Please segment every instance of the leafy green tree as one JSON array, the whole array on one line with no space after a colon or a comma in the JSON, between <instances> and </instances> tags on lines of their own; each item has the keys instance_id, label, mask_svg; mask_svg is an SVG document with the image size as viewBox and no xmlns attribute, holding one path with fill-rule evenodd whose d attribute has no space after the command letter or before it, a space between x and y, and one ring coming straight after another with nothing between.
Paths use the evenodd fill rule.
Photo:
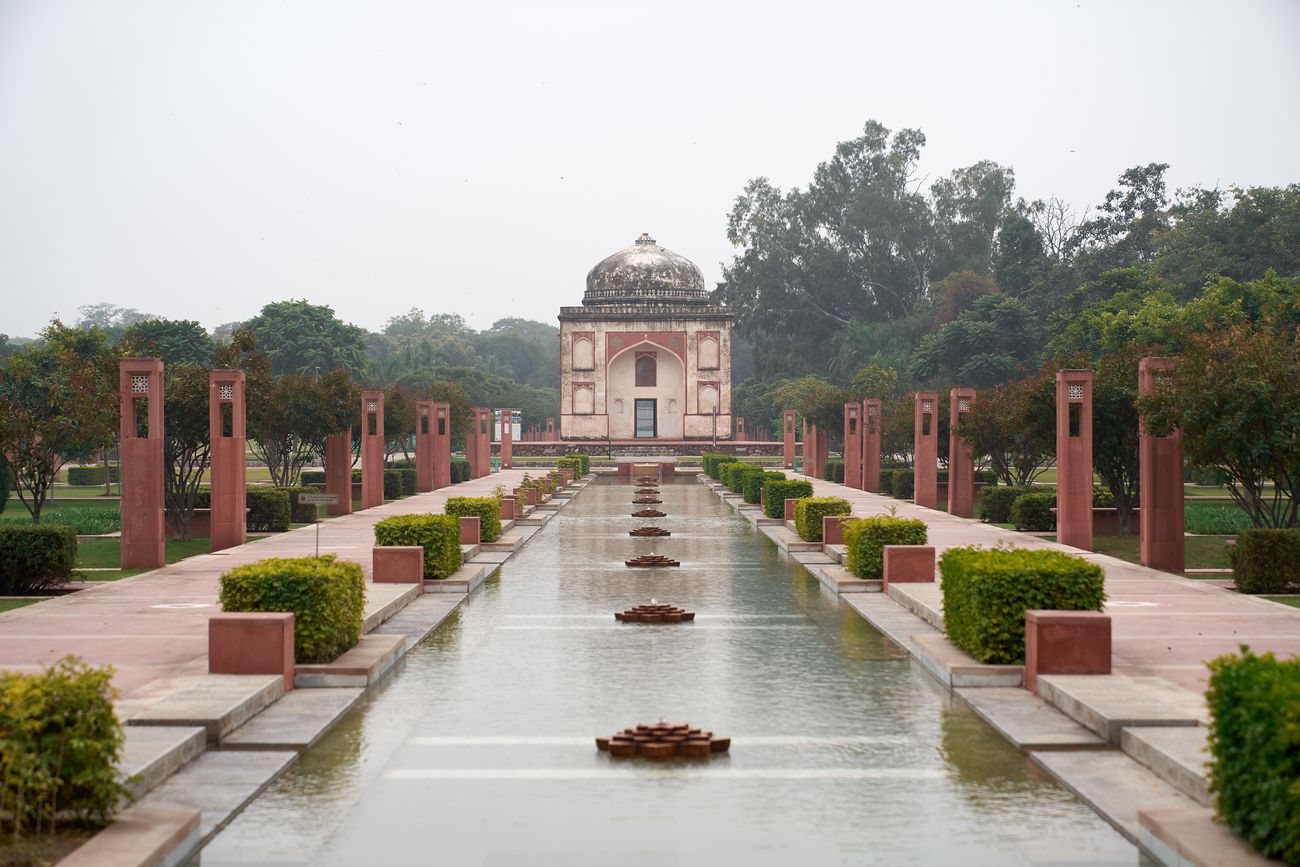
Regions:
<instances>
[{"instance_id":1,"label":"leafy green tree","mask_svg":"<svg viewBox=\"0 0 1300 867\"><path fill-rule=\"evenodd\" d=\"M1022 302L999 293L979 297L956 319L924 337L910 361L908 371L910 376L923 381L942 379L978 387L984 387L1007 379L1018 369L1036 356L1040 341L1038 325L1032 313Z\"/></svg>"},{"instance_id":2,"label":"leafy green tree","mask_svg":"<svg viewBox=\"0 0 1300 867\"><path fill-rule=\"evenodd\" d=\"M249 407L250 448L267 466L274 485L293 486L297 484L302 469L322 456L326 437L351 427L357 433L360 429L360 391L351 381L346 370L338 369L319 377L284 373L269 383L264 396Z\"/></svg>"},{"instance_id":3,"label":"leafy green tree","mask_svg":"<svg viewBox=\"0 0 1300 867\"><path fill-rule=\"evenodd\" d=\"M392 385L384 390L384 410L385 456L386 460L400 451L407 458L411 458L410 447L412 446L416 423L415 399L412 393L402 385Z\"/></svg>"},{"instance_id":4,"label":"leafy green tree","mask_svg":"<svg viewBox=\"0 0 1300 867\"><path fill-rule=\"evenodd\" d=\"M160 317L131 308L125 308L109 303L101 303L92 305L84 305L78 308L79 318L74 327L85 329L98 329L105 334L110 344L117 344L131 326Z\"/></svg>"},{"instance_id":5,"label":"leafy green tree","mask_svg":"<svg viewBox=\"0 0 1300 867\"><path fill-rule=\"evenodd\" d=\"M210 364L217 345L197 321L183 320L149 319L129 326L124 333L122 342L133 353L144 357L154 356L162 358L167 365L184 363L201 366Z\"/></svg>"},{"instance_id":6,"label":"leafy green tree","mask_svg":"<svg viewBox=\"0 0 1300 867\"><path fill-rule=\"evenodd\" d=\"M1093 428L1093 459L1095 472L1113 497L1117 514L1118 533L1122 536L1130 534L1132 510L1138 505L1139 489L1139 438L1140 428L1137 404L1138 363L1142 357L1155 354L1155 350L1130 343L1090 364L1095 373L1092 394Z\"/></svg>"},{"instance_id":7,"label":"leafy green tree","mask_svg":"<svg viewBox=\"0 0 1300 867\"><path fill-rule=\"evenodd\" d=\"M258 346L270 361L272 375L293 374L300 376L341 369L357 375L363 371L366 363L363 329L337 319L332 308L324 305L314 305L305 300L291 300L266 304L258 315L244 324L244 329L256 334Z\"/></svg>"},{"instance_id":8,"label":"leafy green tree","mask_svg":"<svg viewBox=\"0 0 1300 867\"><path fill-rule=\"evenodd\" d=\"M1138 404L1150 432L1158 435L1182 427L1184 452L1195 466L1222 468L1227 476L1229 492L1257 527L1300 527L1300 375L1300 354L1297 350L1297 333L1273 329L1257 330L1242 324L1189 338L1177 370L1156 395L1141 398Z\"/></svg>"},{"instance_id":9,"label":"leafy green tree","mask_svg":"<svg viewBox=\"0 0 1300 867\"><path fill-rule=\"evenodd\" d=\"M70 328L55 320L41 334L41 342L20 348L10 357L9 366L0 373L0 459L8 463L19 497L37 524L44 504L66 458L82 458L113 442L117 426L118 407L116 362L119 356L100 329Z\"/></svg>"},{"instance_id":10,"label":"leafy green tree","mask_svg":"<svg viewBox=\"0 0 1300 867\"><path fill-rule=\"evenodd\" d=\"M1095 217L1081 224L1071 240L1075 266L1085 281L1107 271L1148 263L1155 258L1158 235L1168 226L1168 199L1165 178L1169 165L1165 163L1151 163L1128 169L1120 175L1118 188L1108 192Z\"/></svg>"},{"instance_id":11,"label":"leafy green tree","mask_svg":"<svg viewBox=\"0 0 1300 867\"><path fill-rule=\"evenodd\" d=\"M1019 379L979 391L974 405L966 415L966 422L958 427L958 434L970 444L976 456L987 456L993 470L1004 484L1019 486L1028 484L1055 456L1054 382L1041 374Z\"/></svg>"},{"instance_id":12,"label":"leafy green tree","mask_svg":"<svg viewBox=\"0 0 1300 867\"><path fill-rule=\"evenodd\" d=\"M1180 340L1179 335L1184 323L1184 311L1169 292L1156 289L1127 289L1089 304L1072 316L1057 321L1064 326L1050 341L1048 351L1055 356L1065 356L1083 353L1096 357L1114 352L1125 346L1135 343L1160 348L1163 353L1176 352ZM1113 276L1126 278L1138 272L1109 272Z\"/></svg>"},{"instance_id":13,"label":"leafy green tree","mask_svg":"<svg viewBox=\"0 0 1300 867\"><path fill-rule=\"evenodd\" d=\"M963 270L987 276L992 272L998 230L1005 216L1009 213L1015 184L1013 169L984 159L971 166L958 169L933 184L931 188L936 236L936 257L933 272L938 278Z\"/></svg>"},{"instance_id":14,"label":"leafy green tree","mask_svg":"<svg viewBox=\"0 0 1300 867\"><path fill-rule=\"evenodd\" d=\"M997 245L993 265L993 275L997 286L1013 298L1028 299L1042 287L1048 263L1043 236L1031 220L1021 213L1009 212L1003 218L997 236Z\"/></svg>"},{"instance_id":15,"label":"leafy green tree","mask_svg":"<svg viewBox=\"0 0 1300 867\"><path fill-rule=\"evenodd\" d=\"M894 368L875 365L867 365L859 370L854 376L849 387L850 400L862 400L870 398L888 400L894 396L898 385L898 372Z\"/></svg>"}]
</instances>

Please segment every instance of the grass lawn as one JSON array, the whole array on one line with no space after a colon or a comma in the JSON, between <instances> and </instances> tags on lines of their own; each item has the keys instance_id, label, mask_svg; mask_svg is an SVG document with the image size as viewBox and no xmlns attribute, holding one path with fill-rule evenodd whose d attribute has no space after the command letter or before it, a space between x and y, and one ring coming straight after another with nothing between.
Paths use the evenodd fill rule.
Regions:
<instances>
[{"instance_id":1,"label":"grass lawn","mask_svg":"<svg viewBox=\"0 0 1300 867\"><path fill-rule=\"evenodd\" d=\"M43 519L46 512L55 508L84 509L120 509L120 500L112 498L74 497L54 499L47 499L43 506L42 515ZM0 520L8 521L20 515L26 520L30 517L26 507L16 496L11 496L6 502L5 511L0 516Z\"/></svg>"},{"instance_id":2,"label":"grass lawn","mask_svg":"<svg viewBox=\"0 0 1300 867\"><path fill-rule=\"evenodd\" d=\"M1185 567L1193 569L1207 569L1228 568L1227 557L1227 539L1220 537L1210 536L1185 537ZM1136 533L1124 537L1110 536L1094 536L1094 548L1096 552L1134 563L1140 563L1140 538ZM1055 536L1047 537L1055 542Z\"/></svg>"},{"instance_id":3,"label":"grass lawn","mask_svg":"<svg viewBox=\"0 0 1300 867\"><path fill-rule=\"evenodd\" d=\"M121 550L119 538L107 539L96 539L83 542L78 546L78 568L111 568L112 571L83 573L82 580L101 581L115 580L148 571L148 569L138 569L124 570L115 568L120 562ZM165 558L168 565L189 557L210 552L211 539L205 538L180 541L169 538L165 540ZM253 541L266 537L263 535L249 535L248 540Z\"/></svg>"},{"instance_id":4,"label":"grass lawn","mask_svg":"<svg viewBox=\"0 0 1300 867\"><path fill-rule=\"evenodd\" d=\"M60 484L54 488L54 499L77 498L91 498L105 496L104 485L90 486L68 486ZM111 496L121 496L120 484L114 483L111 487Z\"/></svg>"},{"instance_id":5,"label":"grass lawn","mask_svg":"<svg viewBox=\"0 0 1300 867\"><path fill-rule=\"evenodd\" d=\"M1290 595L1288 596L1266 596L1260 597L1268 600L1290 606L1300 608L1300 595Z\"/></svg>"},{"instance_id":6,"label":"grass lawn","mask_svg":"<svg viewBox=\"0 0 1300 867\"><path fill-rule=\"evenodd\" d=\"M17 600L0 600L0 612L12 610L30 605L41 600L39 599L19 599Z\"/></svg>"}]
</instances>

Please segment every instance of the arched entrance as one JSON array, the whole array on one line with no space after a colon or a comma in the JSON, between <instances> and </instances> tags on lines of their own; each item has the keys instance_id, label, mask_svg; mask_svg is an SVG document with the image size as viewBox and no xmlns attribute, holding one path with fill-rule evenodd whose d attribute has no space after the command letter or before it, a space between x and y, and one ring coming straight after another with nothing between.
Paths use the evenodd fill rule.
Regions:
<instances>
[{"instance_id":1,"label":"arched entrance","mask_svg":"<svg viewBox=\"0 0 1300 867\"><path fill-rule=\"evenodd\" d=\"M614 439L682 439L684 434L685 392L685 368L676 354L658 345L645 341L624 349L610 360L606 378L606 410L608 414L610 437Z\"/></svg>"}]
</instances>

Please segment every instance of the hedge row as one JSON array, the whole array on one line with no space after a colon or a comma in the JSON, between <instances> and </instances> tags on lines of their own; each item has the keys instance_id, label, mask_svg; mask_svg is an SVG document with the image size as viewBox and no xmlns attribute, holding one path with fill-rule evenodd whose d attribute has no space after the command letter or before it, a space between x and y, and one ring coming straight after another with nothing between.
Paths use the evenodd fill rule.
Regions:
<instances>
[{"instance_id":1,"label":"hedge row","mask_svg":"<svg viewBox=\"0 0 1300 867\"><path fill-rule=\"evenodd\" d=\"M848 501L837 497L808 497L797 500L795 507L795 519L796 531L803 541L821 542L823 538L823 517L851 514L852 508Z\"/></svg>"},{"instance_id":2,"label":"hedge row","mask_svg":"<svg viewBox=\"0 0 1300 867\"><path fill-rule=\"evenodd\" d=\"M823 479L829 481L839 483L843 483L844 479L844 460L828 460L828 461L823 473Z\"/></svg>"},{"instance_id":3,"label":"hedge row","mask_svg":"<svg viewBox=\"0 0 1300 867\"><path fill-rule=\"evenodd\" d=\"M587 455L575 452L573 453L568 453L556 461L557 468L569 468L575 470L575 476L579 478L583 477L589 474L590 470L590 459Z\"/></svg>"},{"instance_id":4,"label":"hedge row","mask_svg":"<svg viewBox=\"0 0 1300 867\"><path fill-rule=\"evenodd\" d=\"M461 567L461 555L458 519L449 515L412 514L391 517L377 522L374 527L376 546L410 546L419 545L424 548L424 578L428 580L446 578Z\"/></svg>"},{"instance_id":5,"label":"hedge row","mask_svg":"<svg viewBox=\"0 0 1300 867\"><path fill-rule=\"evenodd\" d=\"M951 641L982 662L993 664L1022 664L1024 660L1024 612L1033 609L1062 610L1100 610L1105 600L1104 573L1098 565L1059 551L998 548L959 547L946 550L940 559L945 628Z\"/></svg>"},{"instance_id":6,"label":"hedge row","mask_svg":"<svg viewBox=\"0 0 1300 867\"><path fill-rule=\"evenodd\" d=\"M781 479L763 482L764 513L766 517L780 519L784 518L784 500L789 499L811 498L813 494L813 487L811 482L804 480Z\"/></svg>"},{"instance_id":7,"label":"hedge row","mask_svg":"<svg viewBox=\"0 0 1300 867\"><path fill-rule=\"evenodd\" d=\"M1289 593L1300 592L1300 529L1280 529L1251 528L1239 530L1236 545L1229 547L1229 561L1233 571L1234 583L1239 591L1247 593Z\"/></svg>"},{"instance_id":8,"label":"hedge row","mask_svg":"<svg viewBox=\"0 0 1300 867\"><path fill-rule=\"evenodd\" d=\"M1013 501L1010 512L1010 520L1017 530L1032 531L1056 531L1056 509L1057 498L1055 493L1044 493L1032 492L1022 494Z\"/></svg>"},{"instance_id":9,"label":"hedge row","mask_svg":"<svg viewBox=\"0 0 1300 867\"><path fill-rule=\"evenodd\" d=\"M295 661L299 663L325 663L333 660L356 644L361 632L365 600L365 581L361 565L337 559L335 554L294 558L272 558L236 567L221 575L220 601L224 612L292 612L294 616Z\"/></svg>"},{"instance_id":10,"label":"hedge row","mask_svg":"<svg viewBox=\"0 0 1300 867\"><path fill-rule=\"evenodd\" d=\"M1209 789L1217 796L1217 812L1233 831L1262 854L1292 866L1300 862L1300 657L1279 662L1271 653L1256 657L1243 645L1241 655L1226 655L1210 663L1211 676L1206 697L1210 713L1209 738L1212 759L1209 765Z\"/></svg>"},{"instance_id":11,"label":"hedge row","mask_svg":"<svg viewBox=\"0 0 1300 867\"><path fill-rule=\"evenodd\" d=\"M76 565L77 550L76 530L72 527L53 524L13 525L0 526L0 595L20 595L35 594L61 583L71 575Z\"/></svg>"},{"instance_id":12,"label":"hedge row","mask_svg":"<svg viewBox=\"0 0 1300 867\"><path fill-rule=\"evenodd\" d=\"M785 473L777 471L762 471L755 474L751 474L746 477L742 493L744 502L748 504L760 504L762 500L762 492L767 482L772 481L777 481L786 479Z\"/></svg>"},{"instance_id":13,"label":"hedge row","mask_svg":"<svg viewBox=\"0 0 1300 867\"><path fill-rule=\"evenodd\" d=\"M924 545L927 541L927 528L923 521L916 519L907 519L886 515L844 521L844 536L847 553L846 567L858 578L875 580L883 577L883 550L886 545Z\"/></svg>"},{"instance_id":14,"label":"hedge row","mask_svg":"<svg viewBox=\"0 0 1300 867\"><path fill-rule=\"evenodd\" d=\"M456 518L465 517L478 517L480 521L480 537L483 542L493 542L500 538L502 531L500 515L500 501L494 497L452 497L447 500L444 509L445 514Z\"/></svg>"},{"instance_id":15,"label":"hedge row","mask_svg":"<svg viewBox=\"0 0 1300 867\"><path fill-rule=\"evenodd\" d=\"M289 491L299 489L271 488L257 488L249 487L246 493L246 503L248 510L246 521L247 530L253 532L282 532L289 529L293 514L291 500ZM195 495L195 507L206 509L211 508L210 491L201 489Z\"/></svg>"},{"instance_id":16,"label":"hedge row","mask_svg":"<svg viewBox=\"0 0 1300 867\"><path fill-rule=\"evenodd\" d=\"M747 481L751 478L756 478L763 475L766 471L763 467L751 464L735 464L729 475L730 481L729 488L732 493L743 494Z\"/></svg>"},{"instance_id":17,"label":"hedge row","mask_svg":"<svg viewBox=\"0 0 1300 867\"><path fill-rule=\"evenodd\" d=\"M106 482L106 469L104 464L87 466L69 467L66 474L67 482L70 486L103 486ZM120 465L111 465L107 470L109 478L113 483L120 482Z\"/></svg>"}]
</instances>

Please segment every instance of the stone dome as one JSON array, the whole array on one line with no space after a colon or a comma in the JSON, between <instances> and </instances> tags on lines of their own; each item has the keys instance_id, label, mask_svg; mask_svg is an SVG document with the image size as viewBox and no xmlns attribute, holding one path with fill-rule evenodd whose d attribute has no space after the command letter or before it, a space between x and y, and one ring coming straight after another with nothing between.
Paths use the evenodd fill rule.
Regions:
<instances>
[{"instance_id":1,"label":"stone dome","mask_svg":"<svg viewBox=\"0 0 1300 867\"><path fill-rule=\"evenodd\" d=\"M647 234L643 234L631 245L602 260L588 272L583 306L618 305L705 305L709 303L704 288L703 274L693 262L661 246Z\"/></svg>"}]
</instances>

